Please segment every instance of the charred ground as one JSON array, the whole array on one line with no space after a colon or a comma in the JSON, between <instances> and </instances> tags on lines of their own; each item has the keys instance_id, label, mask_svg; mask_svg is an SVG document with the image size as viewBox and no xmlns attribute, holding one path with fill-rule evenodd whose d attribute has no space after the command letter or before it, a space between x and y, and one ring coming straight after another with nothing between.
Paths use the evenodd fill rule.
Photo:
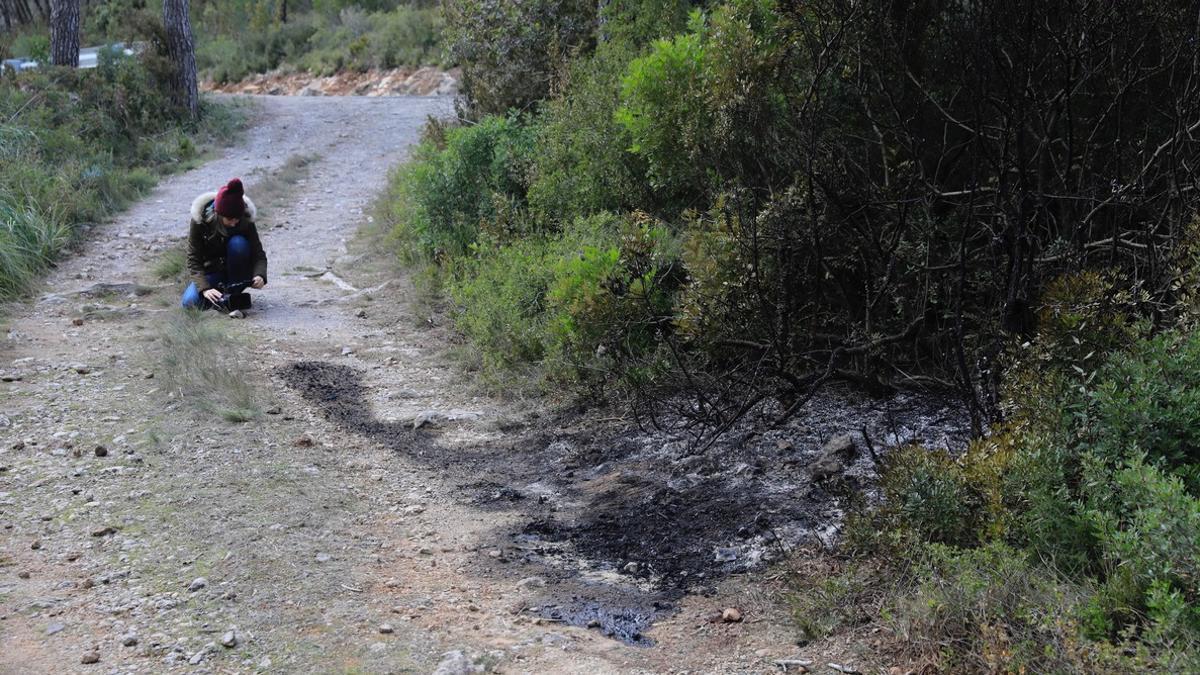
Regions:
<instances>
[{"instance_id":1,"label":"charred ground","mask_svg":"<svg viewBox=\"0 0 1200 675\"><path fill-rule=\"evenodd\" d=\"M878 451L908 443L951 448L968 436L969 422L953 403L934 396L907 394L875 400L850 391L831 390L811 402L808 412L781 428L768 430L765 418L748 417L702 454L693 454L685 438L610 421L601 423L579 413L562 413L505 434L505 442L463 447L439 442L438 433L408 422L380 420L372 410L363 372L346 366L308 360L284 367L278 375L332 423L457 478L460 498L484 513L499 510L520 512L523 527L496 530L487 556L479 556L480 573L493 578L525 578L543 588L540 604L516 608L548 619L593 628L628 643L647 644L642 632L687 593L707 594L721 577L759 569L784 557L796 545L814 541L828 544L835 538L849 496L872 486L876 471L864 435ZM835 476L823 477L815 467L828 460L828 441L848 434L856 449L845 455Z\"/></svg>"}]
</instances>

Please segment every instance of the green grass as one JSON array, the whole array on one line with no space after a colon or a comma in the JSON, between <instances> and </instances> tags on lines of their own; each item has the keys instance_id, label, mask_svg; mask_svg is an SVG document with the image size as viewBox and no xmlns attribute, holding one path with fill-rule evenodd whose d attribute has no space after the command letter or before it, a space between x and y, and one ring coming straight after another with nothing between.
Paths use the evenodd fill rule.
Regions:
<instances>
[{"instance_id":1,"label":"green grass","mask_svg":"<svg viewBox=\"0 0 1200 675\"><path fill-rule=\"evenodd\" d=\"M262 415L263 406L259 392L262 387L256 387L247 377L249 367L244 346L230 335L226 318L222 315L185 309L163 323L160 338L162 368L171 391L190 407L201 412L214 415L228 422L239 423L250 421Z\"/></svg>"},{"instance_id":2,"label":"green grass","mask_svg":"<svg viewBox=\"0 0 1200 675\"><path fill-rule=\"evenodd\" d=\"M18 206L0 191L0 298L12 299L16 297L29 288L53 259L54 255L71 239L71 229L59 221L44 219L33 208Z\"/></svg>"},{"instance_id":3,"label":"green grass","mask_svg":"<svg viewBox=\"0 0 1200 675\"><path fill-rule=\"evenodd\" d=\"M183 274L186 267L186 253L181 247L174 247L163 252L153 266L152 271L155 278L162 281L178 280Z\"/></svg>"},{"instance_id":4,"label":"green grass","mask_svg":"<svg viewBox=\"0 0 1200 675\"><path fill-rule=\"evenodd\" d=\"M90 71L48 68L15 77L16 86L0 85L0 302L26 297L58 254L85 229L80 225L107 220L148 192L161 176L198 165L209 146L235 141L247 119L247 107L203 101L201 123L186 122L169 104L165 85L151 65L134 58L118 58Z\"/></svg>"}]
</instances>

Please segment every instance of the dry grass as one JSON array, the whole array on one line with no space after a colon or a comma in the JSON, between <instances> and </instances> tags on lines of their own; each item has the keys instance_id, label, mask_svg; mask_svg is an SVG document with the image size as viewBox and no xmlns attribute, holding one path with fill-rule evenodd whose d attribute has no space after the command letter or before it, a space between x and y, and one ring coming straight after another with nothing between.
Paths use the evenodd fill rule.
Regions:
<instances>
[{"instance_id":1,"label":"dry grass","mask_svg":"<svg viewBox=\"0 0 1200 675\"><path fill-rule=\"evenodd\" d=\"M290 156L280 168L269 172L261 170L260 177L253 178L250 186L254 198L261 211L278 207L290 197L296 185L310 174L311 165L320 157L314 154L299 154Z\"/></svg>"},{"instance_id":2,"label":"dry grass","mask_svg":"<svg viewBox=\"0 0 1200 675\"><path fill-rule=\"evenodd\" d=\"M248 365L243 346L231 336L225 323L229 320L219 314L186 310L178 313L163 324L160 339L164 372L174 394L191 407L217 416L229 422L245 422L260 417L263 408L257 388L247 379Z\"/></svg>"}]
</instances>

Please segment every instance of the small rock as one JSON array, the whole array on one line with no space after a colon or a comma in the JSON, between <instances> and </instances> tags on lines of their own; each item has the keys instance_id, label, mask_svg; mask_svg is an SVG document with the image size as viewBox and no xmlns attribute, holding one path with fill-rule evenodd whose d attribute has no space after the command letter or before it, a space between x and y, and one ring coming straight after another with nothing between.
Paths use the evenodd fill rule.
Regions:
<instances>
[{"instance_id":1,"label":"small rock","mask_svg":"<svg viewBox=\"0 0 1200 675\"><path fill-rule=\"evenodd\" d=\"M429 411L425 411L418 414L412 418L411 427L414 431L425 427L435 427L439 426L438 422L440 418L437 412Z\"/></svg>"},{"instance_id":2,"label":"small rock","mask_svg":"<svg viewBox=\"0 0 1200 675\"><path fill-rule=\"evenodd\" d=\"M91 532L91 536L96 537L103 537L108 536L114 534L118 531L116 527L110 526L106 526Z\"/></svg>"},{"instance_id":3,"label":"small rock","mask_svg":"<svg viewBox=\"0 0 1200 675\"><path fill-rule=\"evenodd\" d=\"M281 408L277 406L269 407L265 412L269 415L280 415L282 412Z\"/></svg>"},{"instance_id":4,"label":"small rock","mask_svg":"<svg viewBox=\"0 0 1200 675\"><path fill-rule=\"evenodd\" d=\"M488 554L491 558L498 559L503 557L503 552L499 549L491 549Z\"/></svg>"},{"instance_id":5,"label":"small rock","mask_svg":"<svg viewBox=\"0 0 1200 675\"><path fill-rule=\"evenodd\" d=\"M849 459L854 453L856 448L852 437L848 434L843 434L832 437L828 440L822 448L823 455L837 455L844 459Z\"/></svg>"},{"instance_id":6,"label":"small rock","mask_svg":"<svg viewBox=\"0 0 1200 675\"><path fill-rule=\"evenodd\" d=\"M84 320L81 318L77 318L72 319L72 324L75 326L81 326L84 324Z\"/></svg>"},{"instance_id":7,"label":"small rock","mask_svg":"<svg viewBox=\"0 0 1200 675\"><path fill-rule=\"evenodd\" d=\"M844 472L846 467L844 462L840 457L829 455L821 458L816 461L809 467L811 475L814 481L822 481L827 480Z\"/></svg>"},{"instance_id":8,"label":"small rock","mask_svg":"<svg viewBox=\"0 0 1200 675\"><path fill-rule=\"evenodd\" d=\"M136 634L131 632L126 634L121 637L121 645L128 647L136 646L138 643L138 638Z\"/></svg>"},{"instance_id":9,"label":"small rock","mask_svg":"<svg viewBox=\"0 0 1200 675\"><path fill-rule=\"evenodd\" d=\"M714 558L715 562L732 562L737 560L739 552L738 548L730 547L719 547L715 549Z\"/></svg>"},{"instance_id":10,"label":"small rock","mask_svg":"<svg viewBox=\"0 0 1200 675\"><path fill-rule=\"evenodd\" d=\"M198 577L189 584L188 589L191 592L196 592L205 588L208 584L208 580L203 577Z\"/></svg>"},{"instance_id":11,"label":"small rock","mask_svg":"<svg viewBox=\"0 0 1200 675\"><path fill-rule=\"evenodd\" d=\"M723 610L721 616L721 620L726 623L735 623L743 621L743 616L740 610L731 607Z\"/></svg>"},{"instance_id":12,"label":"small rock","mask_svg":"<svg viewBox=\"0 0 1200 675\"><path fill-rule=\"evenodd\" d=\"M354 349L349 346L344 346L341 351L341 354L344 356L352 355L354 353Z\"/></svg>"},{"instance_id":13,"label":"small rock","mask_svg":"<svg viewBox=\"0 0 1200 675\"><path fill-rule=\"evenodd\" d=\"M95 456L100 458L108 456L108 450L105 446L101 445L97 445L94 450Z\"/></svg>"},{"instance_id":14,"label":"small rock","mask_svg":"<svg viewBox=\"0 0 1200 675\"><path fill-rule=\"evenodd\" d=\"M422 546L417 549L417 553L420 555L432 555L433 552L431 548L427 546Z\"/></svg>"},{"instance_id":15,"label":"small rock","mask_svg":"<svg viewBox=\"0 0 1200 675\"><path fill-rule=\"evenodd\" d=\"M623 571L629 574L635 574L639 571L639 566L637 562L629 562L623 567Z\"/></svg>"},{"instance_id":16,"label":"small rock","mask_svg":"<svg viewBox=\"0 0 1200 675\"><path fill-rule=\"evenodd\" d=\"M383 623L385 624L380 625L378 629L381 634L390 634L394 633L394 629L392 625L388 623Z\"/></svg>"},{"instance_id":17,"label":"small rock","mask_svg":"<svg viewBox=\"0 0 1200 675\"><path fill-rule=\"evenodd\" d=\"M27 570L23 570L17 573L18 578L23 579L28 579L31 577L31 573Z\"/></svg>"},{"instance_id":18,"label":"small rock","mask_svg":"<svg viewBox=\"0 0 1200 675\"><path fill-rule=\"evenodd\" d=\"M38 550L41 548L41 544L40 540L34 540L31 544L30 546L31 550Z\"/></svg>"},{"instance_id":19,"label":"small rock","mask_svg":"<svg viewBox=\"0 0 1200 675\"><path fill-rule=\"evenodd\" d=\"M234 630L229 630L221 637L221 644L227 648L234 648L238 643L238 636Z\"/></svg>"},{"instance_id":20,"label":"small rock","mask_svg":"<svg viewBox=\"0 0 1200 675\"><path fill-rule=\"evenodd\" d=\"M452 651L444 654L441 660L432 675L470 675L476 671L471 662L462 651Z\"/></svg>"},{"instance_id":21,"label":"small rock","mask_svg":"<svg viewBox=\"0 0 1200 675\"><path fill-rule=\"evenodd\" d=\"M425 511L425 507L423 505L416 504L407 506L403 510L404 515L414 515L419 514Z\"/></svg>"},{"instance_id":22,"label":"small rock","mask_svg":"<svg viewBox=\"0 0 1200 675\"><path fill-rule=\"evenodd\" d=\"M356 313L355 315L357 318L364 319L367 317L367 312L363 309L359 309Z\"/></svg>"},{"instance_id":23,"label":"small rock","mask_svg":"<svg viewBox=\"0 0 1200 675\"><path fill-rule=\"evenodd\" d=\"M311 447L315 444L312 438L306 434L305 434L298 437L293 441L293 445L297 447Z\"/></svg>"},{"instance_id":24,"label":"small rock","mask_svg":"<svg viewBox=\"0 0 1200 675\"><path fill-rule=\"evenodd\" d=\"M318 553L316 556L316 561L320 563L329 562L332 558L331 554L323 553Z\"/></svg>"},{"instance_id":25,"label":"small rock","mask_svg":"<svg viewBox=\"0 0 1200 675\"><path fill-rule=\"evenodd\" d=\"M598 628L602 625L600 619L593 618L587 622L586 627L590 629L594 628Z\"/></svg>"},{"instance_id":26,"label":"small rock","mask_svg":"<svg viewBox=\"0 0 1200 675\"><path fill-rule=\"evenodd\" d=\"M73 366L73 370L77 373L81 375L86 375L92 373L91 368L87 366L82 364L77 365Z\"/></svg>"},{"instance_id":27,"label":"small rock","mask_svg":"<svg viewBox=\"0 0 1200 675\"><path fill-rule=\"evenodd\" d=\"M46 632L47 635L54 635L64 630L66 625L56 622L48 625Z\"/></svg>"},{"instance_id":28,"label":"small rock","mask_svg":"<svg viewBox=\"0 0 1200 675\"><path fill-rule=\"evenodd\" d=\"M546 581L543 577L535 576L531 576L520 580L517 584L517 588L541 588L546 586Z\"/></svg>"},{"instance_id":29,"label":"small rock","mask_svg":"<svg viewBox=\"0 0 1200 675\"><path fill-rule=\"evenodd\" d=\"M201 650L194 653L188 661L189 664L194 666L202 663L206 655L205 650Z\"/></svg>"},{"instance_id":30,"label":"small rock","mask_svg":"<svg viewBox=\"0 0 1200 675\"><path fill-rule=\"evenodd\" d=\"M84 654L81 658L81 664L94 664L100 662L100 656L97 651L93 651Z\"/></svg>"}]
</instances>

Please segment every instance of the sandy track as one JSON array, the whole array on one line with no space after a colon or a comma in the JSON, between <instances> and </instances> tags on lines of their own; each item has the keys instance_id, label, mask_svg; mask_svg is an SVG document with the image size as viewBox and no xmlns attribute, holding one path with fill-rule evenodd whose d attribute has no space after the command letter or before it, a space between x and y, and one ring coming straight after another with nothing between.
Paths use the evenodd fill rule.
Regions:
<instances>
[{"instance_id":1,"label":"sandy track","mask_svg":"<svg viewBox=\"0 0 1200 675\"><path fill-rule=\"evenodd\" d=\"M194 171L167 178L146 200L97 230L49 278L37 302L14 310L0 356L0 399L0 672L432 672L448 651L461 650L475 667L504 672L769 672L771 659L793 655L772 582L725 582L716 598L691 598L652 631L656 647L630 647L588 630L544 622L526 610L542 601L539 585L496 548L494 533L515 516L466 504L449 476L384 444L339 430L287 385L281 373L296 362L318 361L348 366L363 374L375 417L397 426L433 414L439 448L480 447L500 438L524 412L475 395L442 355L448 335L422 326L405 303L404 286L350 243L389 167L402 159L426 117L450 111L446 98L259 98L257 121L241 144ZM254 176L276 169L295 154L317 157L289 201L261 208L260 225L271 262L270 281L250 320L233 324L250 358L244 375L277 411L248 424L232 425L176 400L162 382L155 340L181 289L156 283L148 271L159 254L183 238L188 206L195 195L240 174L254 197ZM152 286L150 294L91 298L77 292L101 282ZM755 619L741 624L707 624L703 618L723 605L737 605ZM357 290L387 281L392 286L374 295ZM237 635L233 648L220 644L230 629ZM99 663L80 663L92 651Z\"/></svg>"}]
</instances>

